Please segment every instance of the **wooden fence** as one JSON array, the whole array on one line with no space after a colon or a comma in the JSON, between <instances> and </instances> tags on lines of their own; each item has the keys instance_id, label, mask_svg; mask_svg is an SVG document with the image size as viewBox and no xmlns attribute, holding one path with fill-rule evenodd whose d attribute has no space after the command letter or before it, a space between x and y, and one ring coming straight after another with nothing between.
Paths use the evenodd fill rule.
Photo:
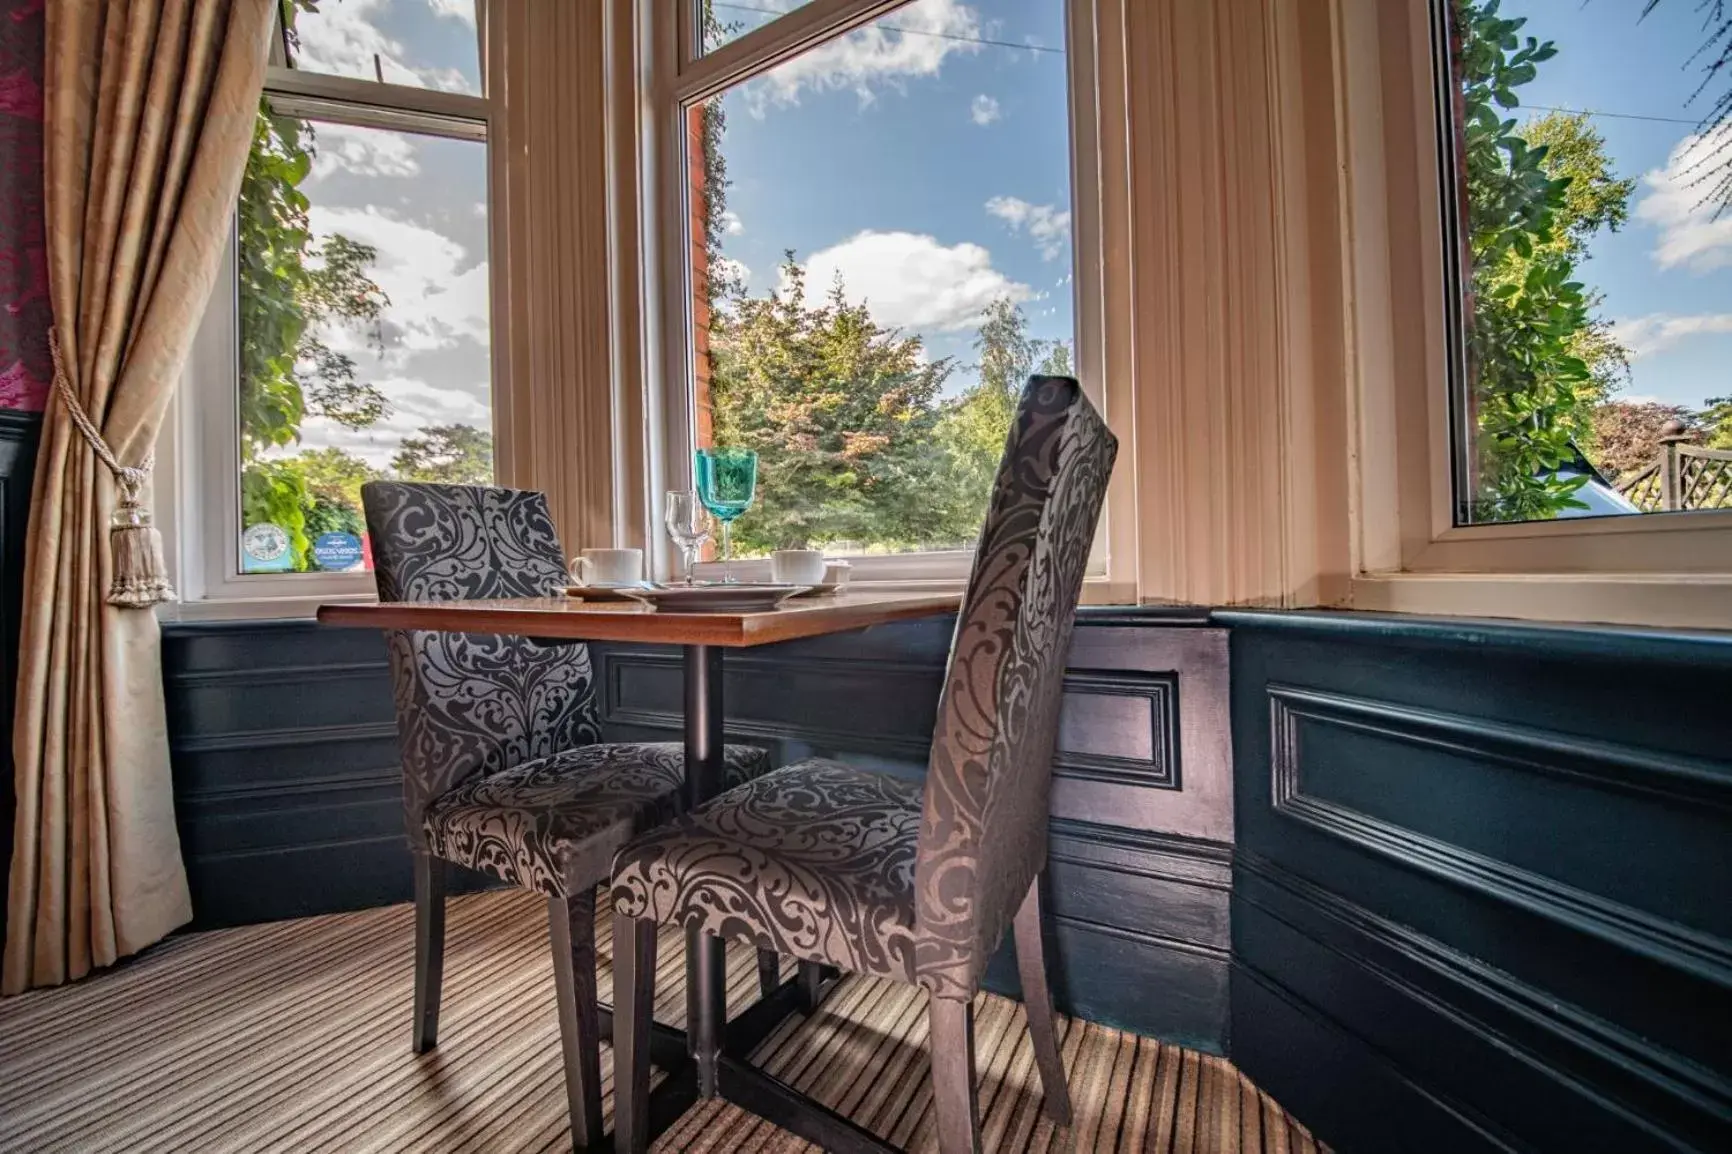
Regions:
<instances>
[{"instance_id":1,"label":"wooden fence","mask_svg":"<svg viewBox=\"0 0 1732 1154\"><path fill-rule=\"evenodd\" d=\"M1717 450L1686 443L1677 438L1664 438L1658 458L1652 464L1617 483L1616 488L1643 512L1718 509L1732 509L1732 450Z\"/></svg>"}]
</instances>

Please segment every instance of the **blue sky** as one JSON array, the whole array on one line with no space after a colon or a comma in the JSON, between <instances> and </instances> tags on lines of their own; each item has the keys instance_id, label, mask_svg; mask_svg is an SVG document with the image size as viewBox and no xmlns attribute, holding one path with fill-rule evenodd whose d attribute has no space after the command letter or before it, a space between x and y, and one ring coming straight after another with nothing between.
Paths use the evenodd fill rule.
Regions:
<instances>
[{"instance_id":1,"label":"blue sky","mask_svg":"<svg viewBox=\"0 0 1732 1154\"><path fill-rule=\"evenodd\" d=\"M974 322L990 299L1007 294L1020 303L1037 337L1073 338L1070 160L1063 0L920 0L725 94L725 140L734 228L723 242L726 256L744 266L755 295L777 287L783 250L792 249L820 292L838 271L880 320L921 336L931 356L957 359L952 391L972 381ZM1702 37L1696 0L1666 0L1644 21L1641 0L1505 0L1505 13L1529 16L1528 32L1556 41L1560 51L1520 93L1527 108L1592 109L1618 172L1639 182L1627 228L1595 239L1584 278L1605 296L1600 310L1637 354L1624 395L1696 406L1732 390L1732 215L1718 222L1680 173L1679 148L1692 135L1701 107L1688 101L1700 74L1685 64ZM394 399L389 422L363 434L309 426L309 443L336 442L383 462L404 433L436 420L487 423L485 178L479 148L396 133L322 129L325 163L309 186L317 227L336 227L380 248L380 272L393 301L385 354L361 365ZM321 14L302 17L303 66L337 72L462 91L480 87L472 0L325 0ZM754 28L800 0L719 0L717 16Z\"/></svg>"},{"instance_id":2,"label":"blue sky","mask_svg":"<svg viewBox=\"0 0 1732 1154\"><path fill-rule=\"evenodd\" d=\"M972 380L974 321L991 298L1004 294L1020 302L1035 336L1072 340L1069 133L1062 0L923 0L725 94L727 125L722 146L729 179L728 208L737 224L724 241L724 256L745 265L754 296L776 288L785 249L808 269L811 290L823 293L840 270L852 298L868 300L876 318L922 336L931 356L958 359L952 390ZM755 22L776 0L741 0L716 4L719 21Z\"/></svg>"},{"instance_id":3,"label":"blue sky","mask_svg":"<svg viewBox=\"0 0 1732 1154\"><path fill-rule=\"evenodd\" d=\"M1556 42L1559 55L1542 65L1537 79L1517 92L1525 105L1595 111L1594 125L1603 135L1618 176L1638 178L1630 222L1619 234L1602 234L1592 243L1584 280L1605 294L1601 314L1619 324L1620 334L1637 354L1623 397L1656 399L1696 407L1709 397L1732 395L1732 214L1717 222L1683 171L1688 162L1668 164L1726 81L1719 81L1693 103L1689 99L1701 81L1700 64L1685 65L1702 40L1702 15L1695 0L1665 0L1644 20L1639 19L1643 0L1504 0L1503 14L1529 17L1525 33Z\"/></svg>"}]
</instances>

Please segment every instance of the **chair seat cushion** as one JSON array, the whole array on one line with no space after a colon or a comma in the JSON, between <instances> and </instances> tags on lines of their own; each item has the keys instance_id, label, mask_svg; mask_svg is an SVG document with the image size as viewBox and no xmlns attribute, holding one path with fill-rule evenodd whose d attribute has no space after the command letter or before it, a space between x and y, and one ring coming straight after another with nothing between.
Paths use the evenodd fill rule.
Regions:
<instances>
[{"instance_id":1,"label":"chair seat cushion","mask_svg":"<svg viewBox=\"0 0 1732 1154\"><path fill-rule=\"evenodd\" d=\"M616 913L696 926L711 933L804 960L832 964L854 972L914 981L914 869L922 800L921 783L816 758L782 769L735 788L624 847L614 862L613 897Z\"/></svg>"},{"instance_id":2,"label":"chair seat cushion","mask_svg":"<svg viewBox=\"0 0 1732 1154\"><path fill-rule=\"evenodd\" d=\"M685 751L680 743L604 743L575 748L488 775L473 777L436 798L425 812L423 825L432 855L555 897L580 892L606 880L609 863L617 849L636 833L668 820L681 810ZM724 782L732 787L769 771L769 753L750 746L728 745L724 749Z\"/></svg>"}]
</instances>

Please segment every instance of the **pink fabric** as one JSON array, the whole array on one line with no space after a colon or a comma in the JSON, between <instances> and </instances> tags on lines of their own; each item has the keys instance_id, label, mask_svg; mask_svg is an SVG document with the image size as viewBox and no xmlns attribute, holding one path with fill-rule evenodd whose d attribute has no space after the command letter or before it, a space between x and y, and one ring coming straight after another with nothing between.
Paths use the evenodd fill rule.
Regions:
<instances>
[{"instance_id":1,"label":"pink fabric","mask_svg":"<svg viewBox=\"0 0 1732 1154\"><path fill-rule=\"evenodd\" d=\"M46 339L52 315L47 288L43 214L42 127L43 12L44 0L0 0L0 408L40 411L45 406L52 374Z\"/></svg>"}]
</instances>

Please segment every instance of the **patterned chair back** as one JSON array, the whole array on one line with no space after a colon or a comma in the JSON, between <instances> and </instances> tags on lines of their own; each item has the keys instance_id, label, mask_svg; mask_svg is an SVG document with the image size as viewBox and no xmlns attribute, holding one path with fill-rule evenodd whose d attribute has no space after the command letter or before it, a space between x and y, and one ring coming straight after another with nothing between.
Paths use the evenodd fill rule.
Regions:
<instances>
[{"instance_id":1,"label":"patterned chair back","mask_svg":"<svg viewBox=\"0 0 1732 1154\"><path fill-rule=\"evenodd\" d=\"M1009 432L952 645L924 791L916 867L916 972L921 984L943 998L969 998L1033 879L1045 865L1052 760L1070 638L1090 549L1118 444L1074 379L1036 375L1024 390Z\"/></svg>"},{"instance_id":2,"label":"patterned chair back","mask_svg":"<svg viewBox=\"0 0 1732 1154\"><path fill-rule=\"evenodd\" d=\"M405 815L410 843L417 851L427 848L421 818L431 801L475 774L496 772L600 739L588 649L580 644L543 645L520 637L397 630L387 634L404 776ZM442 601L563 595L567 575L563 553L543 493L478 486L373 482L361 488L380 598L387 601Z\"/></svg>"}]
</instances>

